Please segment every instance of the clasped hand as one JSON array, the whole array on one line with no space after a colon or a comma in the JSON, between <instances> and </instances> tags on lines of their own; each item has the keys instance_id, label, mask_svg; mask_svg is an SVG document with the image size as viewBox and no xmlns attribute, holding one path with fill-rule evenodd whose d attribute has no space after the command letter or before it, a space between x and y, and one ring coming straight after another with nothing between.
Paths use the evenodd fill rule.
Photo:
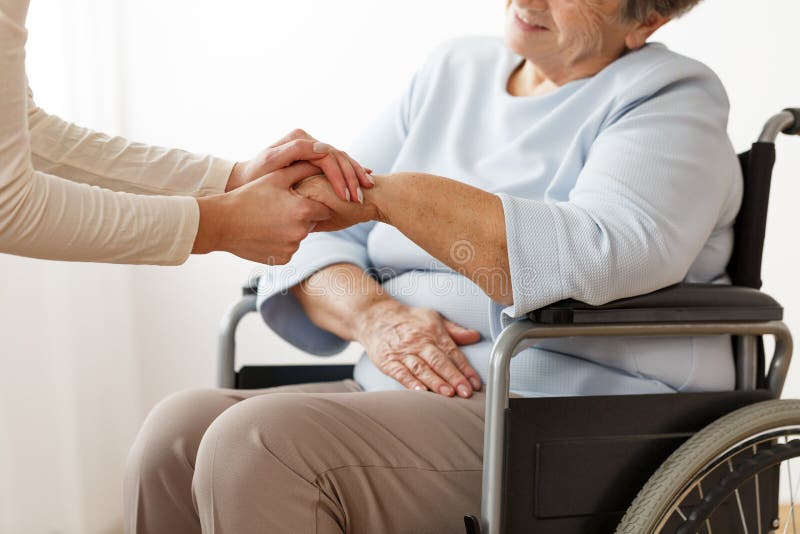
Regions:
<instances>
[{"instance_id":1,"label":"clasped hand","mask_svg":"<svg viewBox=\"0 0 800 534\"><path fill-rule=\"evenodd\" d=\"M374 185L365 169L345 153L318 141L301 130L295 130L250 160L236 164L230 175L223 194L197 198L200 214L198 229L192 253L204 253L218 250L230 252L243 258L271 265L288 263L300 243L315 226L336 217L334 212L322 203L303 196L293 189L294 184L324 172L324 180L333 197L341 204L358 204L363 197L363 188L369 189Z\"/></svg>"},{"instance_id":2,"label":"clasped hand","mask_svg":"<svg viewBox=\"0 0 800 534\"><path fill-rule=\"evenodd\" d=\"M376 219L378 215L376 206L368 197L362 196L359 202L352 202L344 201L337 196L332 184L325 176L316 175L300 181L294 185L293 190L297 195L321 204L330 210L330 217L324 220L317 221L314 228L315 231L334 231L349 227L356 224Z\"/></svg>"}]
</instances>

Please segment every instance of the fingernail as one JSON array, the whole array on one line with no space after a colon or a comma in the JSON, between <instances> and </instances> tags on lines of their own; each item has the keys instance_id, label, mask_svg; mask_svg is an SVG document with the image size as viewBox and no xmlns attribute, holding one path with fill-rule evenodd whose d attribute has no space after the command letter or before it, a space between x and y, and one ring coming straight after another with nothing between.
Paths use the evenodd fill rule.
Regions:
<instances>
[{"instance_id":1,"label":"fingernail","mask_svg":"<svg viewBox=\"0 0 800 534\"><path fill-rule=\"evenodd\" d=\"M330 151L331 147L331 146L326 143L321 142L318 142L314 143L312 148L314 153L326 153Z\"/></svg>"},{"instance_id":2,"label":"fingernail","mask_svg":"<svg viewBox=\"0 0 800 534\"><path fill-rule=\"evenodd\" d=\"M372 175L373 174L367 173L366 176L369 182L374 185L375 183L374 179Z\"/></svg>"},{"instance_id":3,"label":"fingernail","mask_svg":"<svg viewBox=\"0 0 800 534\"><path fill-rule=\"evenodd\" d=\"M359 187L357 187L357 191L358 199L359 203L363 204L363 202L364 202L362 189Z\"/></svg>"},{"instance_id":4,"label":"fingernail","mask_svg":"<svg viewBox=\"0 0 800 534\"><path fill-rule=\"evenodd\" d=\"M481 382L479 378L475 377L471 377L470 380L471 383L475 389L476 390L480 390L481 386Z\"/></svg>"},{"instance_id":5,"label":"fingernail","mask_svg":"<svg viewBox=\"0 0 800 534\"><path fill-rule=\"evenodd\" d=\"M345 192L345 196L347 201L349 202L351 198L349 190L350 189L346 189Z\"/></svg>"},{"instance_id":6,"label":"fingernail","mask_svg":"<svg viewBox=\"0 0 800 534\"><path fill-rule=\"evenodd\" d=\"M443 395L449 396L453 394L453 392L452 388L446 385L444 385L439 388L439 392Z\"/></svg>"},{"instance_id":7,"label":"fingernail","mask_svg":"<svg viewBox=\"0 0 800 534\"><path fill-rule=\"evenodd\" d=\"M459 385L457 389L460 395L465 398L469 397L470 393L469 387L468 389L467 386L461 385Z\"/></svg>"},{"instance_id":8,"label":"fingernail","mask_svg":"<svg viewBox=\"0 0 800 534\"><path fill-rule=\"evenodd\" d=\"M414 389L420 391L426 391L426 389L424 386L417 384L418 385L414 386Z\"/></svg>"}]
</instances>

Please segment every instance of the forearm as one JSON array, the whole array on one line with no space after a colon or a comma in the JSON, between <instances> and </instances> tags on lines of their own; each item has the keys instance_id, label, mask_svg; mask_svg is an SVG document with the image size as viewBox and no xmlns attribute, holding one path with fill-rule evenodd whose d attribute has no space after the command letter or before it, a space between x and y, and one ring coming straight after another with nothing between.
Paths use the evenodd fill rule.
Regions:
<instances>
[{"instance_id":1,"label":"forearm","mask_svg":"<svg viewBox=\"0 0 800 534\"><path fill-rule=\"evenodd\" d=\"M151 195L179 195L200 197L223 192L233 172L233 162L211 156L195 154L181 150L154 146L133 142L120 137L112 137L65 121L37 107L29 92L27 113L30 132L32 163L37 170L77 182L90 184L112 190Z\"/></svg>"},{"instance_id":2,"label":"forearm","mask_svg":"<svg viewBox=\"0 0 800 534\"><path fill-rule=\"evenodd\" d=\"M76 183L31 170L0 190L0 252L43 259L136 264L177 265L186 261L198 228L198 211L195 199L184 197L144 196L112 191Z\"/></svg>"},{"instance_id":3,"label":"forearm","mask_svg":"<svg viewBox=\"0 0 800 534\"><path fill-rule=\"evenodd\" d=\"M356 341L359 337L359 330L365 321L369 321L370 314L381 308L397 302L383 290L382 286L357 265L341 263L329 266L317 272L290 290L298 300L313 323L323 329L333 333L344 339Z\"/></svg>"},{"instance_id":4,"label":"forearm","mask_svg":"<svg viewBox=\"0 0 800 534\"><path fill-rule=\"evenodd\" d=\"M501 200L493 194L451 179L420 173L398 173L376 177L376 187L366 193L366 200L377 208L379 220L395 227L415 243L446 265L470 278L494 300L507 305L512 299L504 214Z\"/></svg>"},{"instance_id":5,"label":"forearm","mask_svg":"<svg viewBox=\"0 0 800 534\"><path fill-rule=\"evenodd\" d=\"M0 252L47 259L125 263L180 264L187 258L197 230L198 210L194 200L185 198L147 198L90 187L34 171L31 159L26 108L24 49L26 34L24 27L27 1L0 1L0 71L3 77L0 86L0 216Z\"/></svg>"}]
</instances>

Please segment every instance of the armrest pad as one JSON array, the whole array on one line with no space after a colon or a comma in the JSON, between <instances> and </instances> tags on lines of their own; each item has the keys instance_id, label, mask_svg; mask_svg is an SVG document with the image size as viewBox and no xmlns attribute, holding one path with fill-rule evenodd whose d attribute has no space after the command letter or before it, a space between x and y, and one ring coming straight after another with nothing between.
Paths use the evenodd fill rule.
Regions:
<instances>
[{"instance_id":1,"label":"armrest pad","mask_svg":"<svg viewBox=\"0 0 800 534\"><path fill-rule=\"evenodd\" d=\"M582 324L712 322L762 322L782 319L783 310L779 303L766 294L754 288L715 284L678 284L648 294L622 299L598 306L593 306L574 300L565 300L531 312L528 317L536 323L549 324Z\"/></svg>"}]
</instances>

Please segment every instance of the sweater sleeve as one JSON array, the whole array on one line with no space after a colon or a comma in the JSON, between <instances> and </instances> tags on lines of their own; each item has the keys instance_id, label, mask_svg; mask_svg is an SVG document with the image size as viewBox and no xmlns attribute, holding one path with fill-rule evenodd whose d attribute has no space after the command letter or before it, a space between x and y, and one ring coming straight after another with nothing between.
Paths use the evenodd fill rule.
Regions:
<instances>
[{"instance_id":1,"label":"sweater sleeve","mask_svg":"<svg viewBox=\"0 0 800 534\"><path fill-rule=\"evenodd\" d=\"M265 267L259 283L258 307L266 324L281 337L302 350L316 355L323 356L339 353L347 347L349 342L313 324L289 289L323 268L339 263L350 263L367 270L371 268L367 247L368 236L376 223L369 221L338 232L313 234L305 239L289 263L284 266ZM413 83L405 95L370 125L348 151L358 161L379 174L391 172L407 134L410 120L409 105L413 88Z\"/></svg>"},{"instance_id":2,"label":"sweater sleeve","mask_svg":"<svg viewBox=\"0 0 800 534\"><path fill-rule=\"evenodd\" d=\"M77 182L95 185L112 190L152 195L183 195L199 197L223 192L233 167L233 162L211 156L193 154L182 150L159 147L129 141L120 137L111 137L70 123L47 113L35 104L31 91L28 87L27 110L33 167L37 170Z\"/></svg>"},{"instance_id":3,"label":"sweater sleeve","mask_svg":"<svg viewBox=\"0 0 800 534\"><path fill-rule=\"evenodd\" d=\"M20 0L0 0L0 146L0 252L47 259L125 263L146 263L172 265L183 262L189 254L197 231L199 212L196 201L188 197L149 197L114 192L85 184L76 183L34 170L31 156L28 117L26 112L27 86L24 63L27 34L24 25L28 2Z\"/></svg>"},{"instance_id":4,"label":"sweater sleeve","mask_svg":"<svg viewBox=\"0 0 800 534\"><path fill-rule=\"evenodd\" d=\"M728 100L720 83L710 71L682 77L650 95L626 105L599 134L588 151L587 160L566 202L544 202L500 194L504 210L514 304L504 310L505 319L518 318L530 311L563 299L571 298L597 305L616 299L650 292L682 280L711 234L719 225L732 225L741 197L741 172L727 133Z\"/></svg>"},{"instance_id":5,"label":"sweater sleeve","mask_svg":"<svg viewBox=\"0 0 800 534\"><path fill-rule=\"evenodd\" d=\"M305 239L289 263L282 266L266 267L260 279L258 294L258 307L265 322L270 328L284 339L300 349L312 354L323 356L339 353L348 346L349 342L313 324L295 297L289 290L316 272L337 263L351 263L367 271L370 266L366 244L368 235L375 223L370 222L354 226L345 230L331 233L315 233Z\"/></svg>"}]
</instances>

